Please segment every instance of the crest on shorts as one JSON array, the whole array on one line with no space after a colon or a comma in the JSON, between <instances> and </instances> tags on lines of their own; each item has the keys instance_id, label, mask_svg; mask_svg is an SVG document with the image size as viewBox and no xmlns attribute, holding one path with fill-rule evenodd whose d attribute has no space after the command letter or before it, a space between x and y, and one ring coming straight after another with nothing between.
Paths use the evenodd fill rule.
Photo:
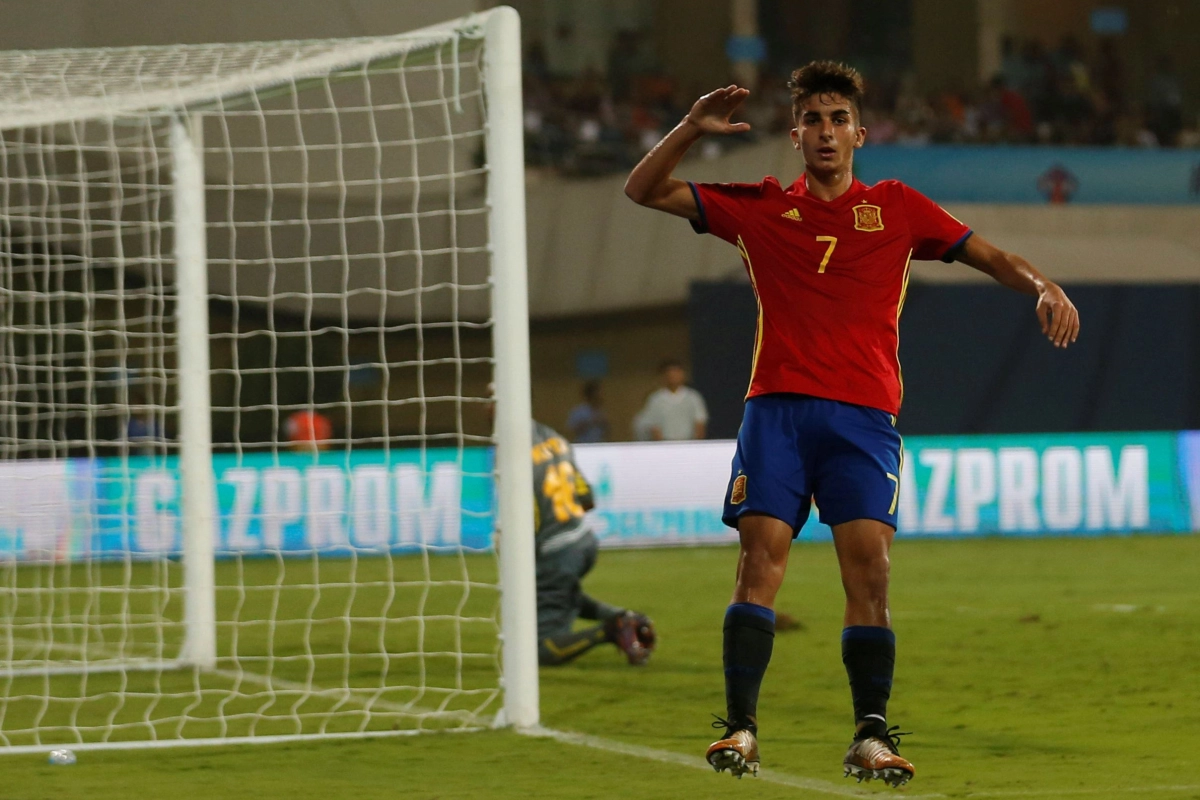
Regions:
<instances>
[{"instance_id":1,"label":"crest on shorts","mask_svg":"<svg viewBox=\"0 0 1200 800\"><path fill-rule=\"evenodd\" d=\"M747 476L743 474L736 477L733 483L731 491L730 500L731 504L735 505L740 504L746 500L746 490Z\"/></svg>"},{"instance_id":2,"label":"crest on shorts","mask_svg":"<svg viewBox=\"0 0 1200 800\"><path fill-rule=\"evenodd\" d=\"M858 230L870 232L884 229L881 213L881 207L875 205L863 204L854 207L855 223L854 227Z\"/></svg>"}]
</instances>

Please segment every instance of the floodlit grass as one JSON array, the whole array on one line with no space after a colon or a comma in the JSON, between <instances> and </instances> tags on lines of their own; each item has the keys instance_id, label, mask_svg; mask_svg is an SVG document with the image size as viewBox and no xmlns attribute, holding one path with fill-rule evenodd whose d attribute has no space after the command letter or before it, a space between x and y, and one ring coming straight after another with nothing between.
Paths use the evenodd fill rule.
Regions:
<instances>
[{"instance_id":1,"label":"floodlit grass","mask_svg":"<svg viewBox=\"0 0 1200 800\"><path fill-rule=\"evenodd\" d=\"M892 601L899 651L891 720L914 732L902 745L919 774L899 795L1200 798L1200 755L1195 746L1200 728L1200 536L1134 538L899 542L894 549ZM278 745L121 752L81 752L75 767L50 767L41 755L0 758L0 796L26 798L166 796L187 792L197 797L642 798L743 795L761 798L822 796L810 789L726 776L502 732ZM723 711L719 628L732 583L734 552L731 548L604 552L587 588L598 597L647 611L658 623L662 643L648 667L631 669L611 647L587 655L573 666L542 671L542 712L545 725L699 758L712 736L709 713ZM851 728L848 690L840 660L841 594L831 545L797 545L778 607L801 621L801 629L779 634L759 706L764 770L815 780L850 793L857 786L841 780L840 762ZM330 605L330 614L350 601L342 596Z\"/></svg>"},{"instance_id":2,"label":"floodlit grass","mask_svg":"<svg viewBox=\"0 0 1200 800\"><path fill-rule=\"evenodd\" d=\"M78 741L125 740L447 728L475 725L499 708L496 565L491 555L463 557L260 558L220 561L216 566L217 670L201 671L160 668L134 672L97 671L86 674L0 675L0 733L8 745ZM7 567L0 634L6 660L21 666L46 661L86 661L95 666L125 658L169 661L178 655L183 638L182 574L178 564L111 564ZM132 592L116 591L121 586L138 587Z\"/></svg>"}]
</instances>

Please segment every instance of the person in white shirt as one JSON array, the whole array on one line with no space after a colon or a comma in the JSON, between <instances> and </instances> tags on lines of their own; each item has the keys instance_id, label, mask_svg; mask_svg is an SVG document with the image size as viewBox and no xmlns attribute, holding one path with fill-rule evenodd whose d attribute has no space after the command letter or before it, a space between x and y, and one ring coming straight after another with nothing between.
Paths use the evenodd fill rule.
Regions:
<instances>
[{"instance_id":1,"label":"person in white shirt","mask_svg":"<svg viewBox=\"0 0 1200 800\"><path fill-rule=\"evenodd\" d=\"M652 433L651 424L648 418L648 414L650 410L649 401L650 398L656 390L651 390L645 394L642 407L637 411L632 420L631 424L633 433L633 437L635 441L652 441Z\"/></svg>"},{"instance_id":2,"label":"person in white shirt","mask_svg":"<svg viewBox=\"0 0 1200 800\"><path fill-rule=\"evenodd\" d=\"M649 429L651 440L688 440L705 438L708 418L706 406L700 393L685 384L685 372L680 362L674 359L667 359L659 366L664 386L651 394L640 415Z\"/></svg>"}]
</instances>

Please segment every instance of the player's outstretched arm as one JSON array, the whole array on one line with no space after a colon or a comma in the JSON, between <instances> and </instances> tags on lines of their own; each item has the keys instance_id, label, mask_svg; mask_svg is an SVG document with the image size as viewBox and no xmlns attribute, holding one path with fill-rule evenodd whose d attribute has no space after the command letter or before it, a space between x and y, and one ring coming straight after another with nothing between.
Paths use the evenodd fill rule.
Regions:
<instances>
[{"instance_id":1,"label":"player's outstretched arm","mask_svg":"<svg viewBox=\"0 0 1200 800\"><path fill-rule=\"evenodd\" d=\"M749 94L749 90L732 85L714 91L700 98L681 122L648 153L632 171L625 185L625 194L639 204L693 220L699 220L699 210L687 182L672 177L673 172L691 145L707 133L724 134L747 131L751 126L747 123L732 123L728 120Z\"/></svg>"},{"instance_id":2,"label":"player's outstretched arm","mask_svg":"<svg viewBox=\"0 0 1200 800\"><path fill-rule=\"evenodd\" d=\"M977 234L973 234L966 242L956 259L983 272L1002 284L1021 292L1038 298L1036 312L1043 332L1056 347L1066 347L1077 339L1080 327L1079 313L1060 286L1046 278L1029 262L1020 256L1001 250L988 242Z\"/></svg>"}]
</instances>

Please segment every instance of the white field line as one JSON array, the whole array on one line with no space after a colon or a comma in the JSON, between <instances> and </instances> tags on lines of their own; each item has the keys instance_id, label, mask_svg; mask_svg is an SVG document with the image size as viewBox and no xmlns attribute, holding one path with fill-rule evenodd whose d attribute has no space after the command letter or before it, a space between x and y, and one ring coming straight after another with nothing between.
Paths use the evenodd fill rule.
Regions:
<instances>
[{"instance_id":1,"label":"white field line","mask_svg":"<svg viewBox=\"0 0 1200 800\"><path fill-rule=\"evenodd\" d=\"M518 732L528 735L552 739L561 742L663 763L708 771L713 769L703 758L684 755L679 753L625 743L590 735L536 727ZM952 795L937 793L895 795L906 800L938 800L951 797L968 798L1077 797L1124 795L1185 793L1200 791L1200 785L1162 785L1139 787L1106 787L1091 789L1040 790L1002 790L956 793ZM757 780L820 794L847 797L860 797L881 795L879 791L860 788L855 784L845 786L824 780L798 777L769 770L760 770Z\"/></svg>"},{"instance_id":2,"label":"white field line","mask_svg":"<svg viewBox=\"0 0 1200 800\"><path fill-rule=\"evenodd\" d=\"M590 735L560 731L538 727L520 732L533 736L548 738L561 742L634 757L712 772L712 768L704 759L663 750L628 744ZM810 792L843 797L863 797L877 793L850 786L840 786L828 781L796 777L768 770L760 770L757 780L778 784ZM906 799L941 797L941 795L926 795L916 796L904 794ZM722 776L727 782L729 777Z\"/></svg>"}]
</instances>

